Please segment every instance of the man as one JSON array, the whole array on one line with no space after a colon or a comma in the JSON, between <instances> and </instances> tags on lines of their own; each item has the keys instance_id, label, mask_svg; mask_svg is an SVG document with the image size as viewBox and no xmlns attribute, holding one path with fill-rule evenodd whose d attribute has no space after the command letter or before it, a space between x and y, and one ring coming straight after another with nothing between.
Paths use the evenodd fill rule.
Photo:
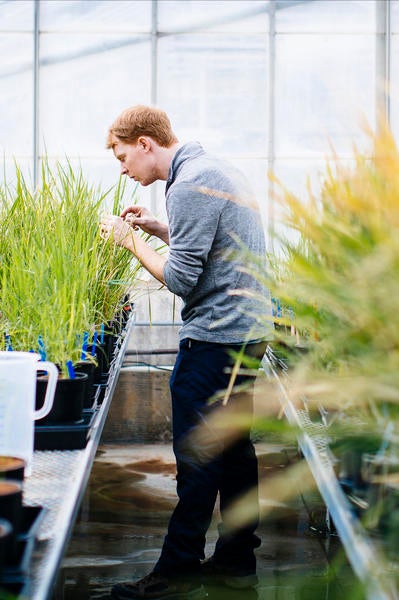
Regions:
<instances>
[{"instance_id":1,"label":"man","mask_svg":"<svg viewBox=\"0 0 399 600\"><path fill-rule=\"evenodd\" d=\"M234 167L206 153L198 142L180 144L173 132L167 114L157 108L138 105L126 110L118 117L109 130L107 144L121 164L121 172L146 187L159 179L166 181L166 205L168 226L160 222L144 207L133 206L125 209L120 217L109 215L100 224L102 237L112 236L115 242L131 251L149 272L183 300L179 351L170 381L173 425L173 447L176 459L178 504L172 514L160 557L152 572L137 583L118 583L111 592L115 600L135 598L200 598L204 596L203 577L214 577L231 587L251 587L257 584L255 550L261 542L254 533L258 522L257 487L258 480L256 455L250 437L250 424L232 426L234 414L252 414L252 387L253 377L246 371L232 379L235 368L235 356L241 351L255 359L255 373L265 350L265 330L256 323L265 292L241 264L238 253L241 244L259 258L265 255L264 237L259 213L246 179ZM204 562L205 535L209 527L218 492L222 522L213 556ZM226 525L227 513L242 494L248 494L249 518L234 529ZM169 256L159 254L134 232L138 227L169 244ZM229 425L229 435L223 436L223 422Z\"/></svg>"}]
</instances>

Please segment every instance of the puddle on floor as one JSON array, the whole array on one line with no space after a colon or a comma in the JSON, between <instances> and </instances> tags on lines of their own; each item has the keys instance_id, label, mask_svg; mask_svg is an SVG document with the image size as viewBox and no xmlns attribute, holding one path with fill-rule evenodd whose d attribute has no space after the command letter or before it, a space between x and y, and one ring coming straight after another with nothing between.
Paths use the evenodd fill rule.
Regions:
<instances>
[{"instance_id":1,"label":"puddle on floor","mask_svg":"<svg viewBox=\"0 0 399 600\"><path fill-rule=\"evenodd\" d=\"M138 579L149 572L158 558L170 514L176 502L174 460L170 444L164 445L104 445L99 448L87 491L62 565L53 600L108 600L111 586L118 581ZM335 600L363 600L364 596L350 567L337 537L325 535L326 520L325 510L317 492L313 490L297 497L293 496L287 501L277 503L260 525L257 532L262 539L262 546L257 550L259 585L256 590L236 591L219 587L207 588L209 600ZM281 472L292 459L286 449L277 445L257 445L261 476ZM207 538L206 554L211 556L216 537L217 512Z\"/></svg>"}]
</instances>

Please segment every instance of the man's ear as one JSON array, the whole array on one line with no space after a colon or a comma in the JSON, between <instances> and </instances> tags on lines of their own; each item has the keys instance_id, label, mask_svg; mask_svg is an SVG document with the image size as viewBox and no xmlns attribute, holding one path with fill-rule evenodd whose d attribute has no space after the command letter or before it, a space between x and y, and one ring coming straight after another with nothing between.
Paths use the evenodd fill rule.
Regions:
<instances>
[{"instance_id":1,"label":"man's ear","mask_svg":"<svg viewBox=\"0 0 399 600\"><path fill-rule=\"evenodd\" d=\"M151 139L146 136L140 136L137 141L137 144L140 148L146 152L147 152L150 150L151 146Z\"/></svg>"}]
</instances>

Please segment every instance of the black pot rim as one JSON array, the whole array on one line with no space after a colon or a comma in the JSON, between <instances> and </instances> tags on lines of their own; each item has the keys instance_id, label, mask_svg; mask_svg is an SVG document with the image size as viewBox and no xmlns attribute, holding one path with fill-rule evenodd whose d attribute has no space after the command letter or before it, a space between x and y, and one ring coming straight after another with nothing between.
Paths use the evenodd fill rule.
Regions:
<instances>
[{"instance_id":1,"label":"black pot rim","mask_svg":"<svg viewBox=\"0 0 399 600\"><path fill-rule=\"evenodd\" d=\"M75 373L75 377L72 379L68 377L58 377L58 381L75 381L76 379L81 380L83 380L88 379L88 375L89 374L77 371ZM37 379L42 381L47 380L48 380L48 375L44 375L40 374L40 370L37 375Z\"/></svg>"}]
</instances>

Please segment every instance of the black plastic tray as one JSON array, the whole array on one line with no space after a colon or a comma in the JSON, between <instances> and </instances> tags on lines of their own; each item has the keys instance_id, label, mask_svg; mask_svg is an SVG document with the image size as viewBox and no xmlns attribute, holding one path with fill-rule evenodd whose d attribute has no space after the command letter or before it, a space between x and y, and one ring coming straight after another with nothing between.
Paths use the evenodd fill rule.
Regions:
<instances>
[{"instance_id":1,"label":"black plastic tray","mask_svg":"<svg viewBox=\"0 0 399 600\"><path fill-rule=\"evenodd\" d=\"M17 535L17 545L15 555L7 558L0 577L0 593L5 587L7 591L10 584L21 584L25 588L24 595L26 592L26 588L28 584L27 579L29 572L30 563L38 528L44 516L46 509L40 506L30 506L24 505L23 507L21 532Z\"/></svg>"},{"instance_id":2,"label":"black plastic tray","mask_svg":"<svg viewBox=\"0 0 399 600\"><path fill-rule=\"evenodd\" d=\"M62 450L83 449L86 445L90 435L91 428L95 414L95 410L89 409L83 410L83 417L81 421L69 423L49 424L43 425L35 424L34 447L35 450Z\"/></svg>"}]
</instances>

